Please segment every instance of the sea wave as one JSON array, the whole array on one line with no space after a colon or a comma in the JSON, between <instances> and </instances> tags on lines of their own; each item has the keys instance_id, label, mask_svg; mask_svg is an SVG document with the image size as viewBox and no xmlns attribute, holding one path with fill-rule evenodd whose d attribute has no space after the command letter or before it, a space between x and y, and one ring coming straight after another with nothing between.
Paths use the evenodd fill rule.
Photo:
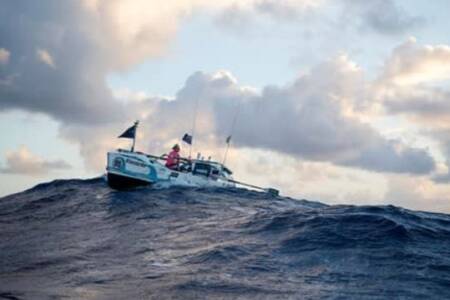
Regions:
<instances>
[{"instance_id":1,"label":"sea wave","mask_svg":"<svg viewBox=\"0 0 450 300\"><path fill-rule=\"evenodd\" d=\"M88 180L59 180L39 185L29 190L0 199L0 299L47 299L52 298L115 299L311 299L323 298L342 299L430 298L441 299L450 298L450 215L414 211L392 206L354 206L346 205L330 206L317 202L279 197L243 189L143 188L127 191L112 191L101 178Z\"/></svg>"}]
</instances>

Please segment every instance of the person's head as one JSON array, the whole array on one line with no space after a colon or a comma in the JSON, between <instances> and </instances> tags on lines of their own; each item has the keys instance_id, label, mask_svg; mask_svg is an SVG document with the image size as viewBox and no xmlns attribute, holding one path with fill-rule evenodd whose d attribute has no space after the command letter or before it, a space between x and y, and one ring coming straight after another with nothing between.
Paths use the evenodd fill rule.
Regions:
<instances>
[{"instance_id":1,"label":"person's head","mask_svg":"<svg viewBox=\"0 0 450 300\"><path fill-rule=\"evenodd\" d=\"M181 151L180 150L180 146L177 144L176 144L171 148L177 152Z\"/></svg>"}]
</instances>

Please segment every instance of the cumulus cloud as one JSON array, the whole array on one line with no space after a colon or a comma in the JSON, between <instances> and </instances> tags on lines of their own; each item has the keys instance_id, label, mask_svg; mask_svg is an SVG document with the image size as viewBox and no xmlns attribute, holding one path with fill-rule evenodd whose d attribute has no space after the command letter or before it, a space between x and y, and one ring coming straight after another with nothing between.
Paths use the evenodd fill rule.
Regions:
<instances>
[{"instance_id":1,"label":"cumulus cloud","mask_svg":"<svg viewBox=\"0 0 450 300\"><path fill-rule=\"evenodd\" d=\"M107 62L113 58L113 49L105 50L104 37L100 24L76 1L55 2L51 1L42 1L38 3L30 2L20 4L9 2L3 3L0 15L0 35L5 46L13 53L7 66L1 69L1 78L9 78L9 84L3 86L0 90L0 109L8 109L17 108L37 112L43 112L59 120L70 123L104 123L110 120L119 119L123 114L112 98L109 90L104 83L105 72L109 66Z\"/></svg>"},{"instance_id":2,"label":"cumulus cloud","mask_svg":"<svg viewBox=\"0 0 450 300\"><path fill-rule=\"evenodd\" d=\"M440 129L431 127L428 132L428 135L436 139L440 145L441 151L445 159L445 164L446 170L440 170L431 178L434 182L442 184L450 183L450 128Z\"/></svg>"},{"instance_id":3,"label":"cumulus cloud","mask_svg":"<svg viewBox=\"0 0 450 300\"><path fill-rule=\"evenodd\" d=\"M0 90L0 110L17 108L37 112L43 112L65 123L74 124L105 124L126 118L129 114L121 102L115 100L105 82L106 76L113 71L124 70L147 59L164 55L166 49L176 33L179 21L190 14L193 9L200 6L209 6L210 1L198 0L169 2L164 5L157 1L138 0L134 1L104 1L100 0L62 1L43 0L39 2L14 3L10 2L3 3L0 13L0 34L3 46L14 54L6 67L0 69L0 79L5 83Z\"/></svg>"},{"instance_id":4,"label":"cumulus cloud","mask_svg":"<svg viewBox=\"0 0 450 300\"><path fill-rule=\"evenodd\" d=\"M449 128L450 112L450 107L449 102L450 96L450 92L447 87L448 80L450 80L450 46L446 45L422 45L418 44L415 38L410 38L393 50L391 55L386 59L383 70L375 85L378 96L389 114L404 114L420 124L429 126L429 129L436 129Z\"/></svg>"},{"instance_id":5,"label":"cumulus cloud","mask_svg":"<svg viewBox=\"0 0 450 300\"><path fill-rule=\"evenodd\" d=\"M414 95L409 98L401 100L398 99L385 103L390 112L407 116L407 119L415 126L420 128L420 134L430 139L435 142L438 148L440 159L439 163L445 164L445 168L438 168L431 178L434 182L444 184L450 182L450 107L448 104L449 99L448 92L443 93L435 93L431 92L426 98L418 98ZM431 97L432 94L437 94L436 98Z\"/></svg>"},{"instance_id":6,"label":"cumulus cloud","mask_svg":"<svg viewBox=\"0 0 450 300\"><path fill-rule=\"evenodd\" d=\"M382 75L382 80L392 83L402 85L409 85L439 80L446 80L450 79L450 46L446 45L419 45L413 37L394 49L391 56L386 61L384 71Z\"/></svg>"},{"instance_id":7,"label":"cumulus cloud","mask_svg":"<svg viewBox=\"0 0 450 300\"><path fill-rule=\"evenodd\" d=\"M419 86L413 87L410 86L406 87L402 87L390 88L388 93L383 98L385 108L389 114L402 114L407 116L416 122L421 124L426 125L430 128L450 128L450 91L445 90L438 88L423 87Z\"/></svg>"},{"instance_id":8,"label":"cumulus cloud","mask_svg":"<svg viewBox=\"0 0 450 300\"><path fill-rule=\"evenodd\" d=\"M4 48L0 48L0 64L6 65L9 61L10 56L10 52Z\"/></svg>"},{"instance_id":9,"label":"cumulus cloud","mask_svg":"<svg viewBox=\"0 0 450 300\"><path fill-rule=\"evenodd\" d=\"M420 128L421 133L435 141L440 147L440 151L446 162L447 168L450 170L450 94L448 87L448 81L450 77L450 47L446 45L420 45L415 38L411 38L394 49L387 60L376 84L376 89L381 103L388 114L405 116L412 125ZM432 177L434 181L440 183L450 182L450 173L439 172Z\"/></svg>"},{"instance_id":10,"label":"cumulus cloud","mask_svg":"<svg viewBox=\"0 0 450 300\"><path fill-rule=\"evenodd\" d=\"M345 61L339 60L330 62L315 69L308 75L300 78L292 85L283 88L273 87L265 88L260 95L251 97L243 103L239 119L239 132L236 136L236 144L241 145L271 149L310 160L327 161L340 165L352 166L375 171L380 171L406 173L429 173L434 167L434 161L425 150L410 148L395 140L387 140L367 124L345 114L347 106L346 98L359 96L354 81L348 78L355 78L351 72L359 72L349 68ZM233 103L230 107L229 102L222 102L218 104L219 108L216 113L219 124L219 130L223 130L231 118ZM229 112L223 115L222 111Z\"/></svg>"},{"instance_id":11,"label":"cumulus cloud","mask_svg":"<svg viewBox=\"0 0 450 300\"><path fill-rule=\"evenodd\" d=\"M6 153L6 166L0 169L0 173L11 174L34 175L39 175L46 174L53 171L59 170L63 170L71 168L69 164L62 160L46 160L34 154L25 146L21 146L17 151L11 151Z\"/></svg>"}]
</instances>

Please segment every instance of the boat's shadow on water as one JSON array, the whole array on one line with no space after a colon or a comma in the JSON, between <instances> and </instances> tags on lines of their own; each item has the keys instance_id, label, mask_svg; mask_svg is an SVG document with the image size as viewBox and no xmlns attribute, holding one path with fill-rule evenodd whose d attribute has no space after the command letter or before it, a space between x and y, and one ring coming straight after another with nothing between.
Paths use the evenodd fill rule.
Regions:
<instances>
[{"instance_id":1,"label":"boat's shadow on water","mask_svg":"<svg viewBox=\"0 0 450 300\"><path fill-rule=\"evenodd\" d=\"M58 181L40 185L31 190L0 199L0 261L0 299L37 299L60 298L107 299L294 299L339 298L345 299L426 298L444 299L450 297L450 217L446 215L411 211L391 206L329 206L316 202L300 201L242 189L218 189L176 188L154 189L146 187L125 191L111 190L102 179Z\"/></svg>"}]
</instances>

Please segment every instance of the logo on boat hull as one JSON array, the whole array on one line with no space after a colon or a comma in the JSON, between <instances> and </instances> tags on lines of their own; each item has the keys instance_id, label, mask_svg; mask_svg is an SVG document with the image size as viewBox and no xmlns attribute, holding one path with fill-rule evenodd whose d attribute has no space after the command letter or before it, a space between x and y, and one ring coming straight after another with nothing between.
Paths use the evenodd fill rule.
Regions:
<instances>
[{"instance_id":1,"label":"logo on boat hull","mask_svg":"<svg viewBox=\"0 0 450 300\"><path fill-rule=\"evenodd\" d=\"M119 157L116 157L113 161L113 167L117 169L122 169L125 163L123 158Z\"/></svg>"}]
</instances>

